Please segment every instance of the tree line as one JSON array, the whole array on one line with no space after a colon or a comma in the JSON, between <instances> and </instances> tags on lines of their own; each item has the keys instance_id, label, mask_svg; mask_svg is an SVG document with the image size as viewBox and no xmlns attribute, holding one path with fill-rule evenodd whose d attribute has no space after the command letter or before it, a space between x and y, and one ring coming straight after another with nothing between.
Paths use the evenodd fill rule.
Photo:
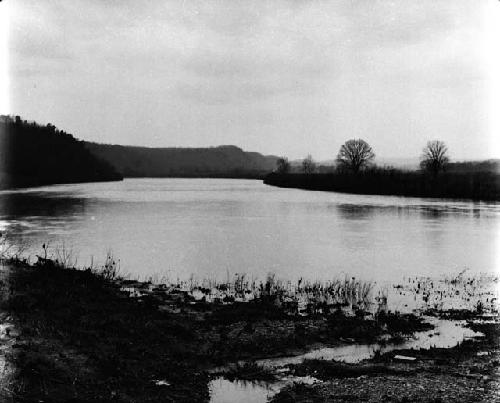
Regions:
<instances>
[{"instance_id":1,"label":"tree line","mask_svg":"<svg viewBox=\"0 0 500 403\"><path fill-rule=\"evenodd\" d=\"M285 156L278 159L275 171L265 178L264 183L275 186L316 190L368 194L394 195L424 197L457 198L480 200L500 200L500 176L498 172L499 163L495 161L486 161L479 163L451 163L445 143L439 140L429 141L424 148L420 160L420 170L411 172L393 168L379 168L374 164L375 154L371 146L363 139L353 139L347 141L341 146L336 158L335 169L321 174L320 169L309 154L302 162L299 173L291 173L291 164Z\"/></svg>"},{"instance_id":2,"label":"tree line","mask_svg":"<svg viewBox=\"0 0 500 403\"><path fill-rule=\"evenodd\" d=\"M355 174L374 166L373 162L375 158L375 154L371 146L364 139L352 139L347 141L341 146L336 158L336 169L340 172L349 172ZM427 142L423 150L420 160L420 170L430 173L436 177L440 171L445 171L449 160L447 147L444 142L437 140ZM317 165L310 154L302 160L301 167L302 174L311 174L317 172ZM291 165L287 157L281 157L277 160L276 173L289 173L291 169Z\"/></svg>"},{"instance_id":3,"label":"tree line","mask_svg":"<svg viewBox=\"0 0 500 403\"><path fill-rule=\"evenodd\" d=\"M41 125L35 122L30 122L23 120L18 116L13 117L2 115L0 119L0 188L34 186L56 183L69 183L114 180L121 180L122 176L109 164L96 157L86 149L83 142L76 139L70 134L62 130L58 130L53 124Z\"/></svg>"}]
</instances>

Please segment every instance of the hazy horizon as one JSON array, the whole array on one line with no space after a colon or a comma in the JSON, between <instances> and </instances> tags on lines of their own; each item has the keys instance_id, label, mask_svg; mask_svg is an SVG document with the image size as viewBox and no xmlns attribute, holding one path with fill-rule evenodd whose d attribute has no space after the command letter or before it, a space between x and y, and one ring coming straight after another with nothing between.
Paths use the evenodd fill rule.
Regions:
<instances>
[{"instance_id":1,"label":"hazy horizon","mask_svg":"<svg viewBox=\"0 0 500 403\"><path fill-rule=\"evenodd\" d=\"M271 2L208 1L178 2L131 1L115 2L51 0L42 3L31 0L7 0L0 3L0 61L0 113L20 115L25 119L53 124L83 140L103 143L153 147L215 147L228 144L267 155L285 155L294 160L310 154L318 161L333 159L344 140L361 137L370 143L379 159L418 159L427 140L440 139L447 144L452 161L500 158L499 120L496 112L499 96L498 61L500 3L494 0L428 1L404 4L390 1L281 1Z\"/></svg>"}]
</instances>

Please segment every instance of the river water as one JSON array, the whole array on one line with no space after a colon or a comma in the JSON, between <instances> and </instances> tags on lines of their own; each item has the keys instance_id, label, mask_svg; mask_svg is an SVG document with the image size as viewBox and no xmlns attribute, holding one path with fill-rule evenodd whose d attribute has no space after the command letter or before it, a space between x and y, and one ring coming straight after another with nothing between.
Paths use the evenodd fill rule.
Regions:
<instances>
[{"instance_id":1,"label":"river water","mask_svg":"<svg viewBox=\"0 0 500 403\"><path fill-rule=\"evenodd\" d=\"M250 276L262 279L270 271L283 278L327 279L345 275L361 277L370 280L389 280L407 275L438 275L458 272L466 268L473 272L490 272L500 268L500 203L486 203L448 200L359 195L274 188L254 180L206 179L128 179L121 182L60 185L0 192L0 232L6 233L10 242L23 244L31 256L42 253L42 244L49 244L49 254L63 247L80 266L103 262L108 249L120 262L121 271L134 277L160 279L194 276L224 279L237 273L246 273Z\"/></svg>"}]
</instances>

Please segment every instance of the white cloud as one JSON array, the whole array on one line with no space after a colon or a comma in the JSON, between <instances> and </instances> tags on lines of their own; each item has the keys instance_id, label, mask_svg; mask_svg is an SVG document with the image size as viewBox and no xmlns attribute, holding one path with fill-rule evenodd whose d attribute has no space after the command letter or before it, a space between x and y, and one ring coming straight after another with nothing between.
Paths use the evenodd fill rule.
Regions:
<instances>
[{"instance_id":1,"label":"white cloud","mask_svg":"<svg viewBox=\"0 0 500 403\"><path fill-rule=\"evenodd\" d=\"M483 110L489 97L486 82L489 78L481 42L485 39L484 8L494 3L469 0L403 2L381 1L201 1L61 1L17 0L11 3L10 55L11 111L42 121L51 121L80 137L98 141L166 146L233 144L267 153L289 154L293 159L311 152L316 158L328 158L345 139L354 136L367 138L380 155L391 156L395 151L394 138L406 145L396 151L405 156L417 155L429 136L443 138L459 158L491 156L491 149L481 139L491 137L491 126L484 121Z\"/></svg>"}]
</instances>

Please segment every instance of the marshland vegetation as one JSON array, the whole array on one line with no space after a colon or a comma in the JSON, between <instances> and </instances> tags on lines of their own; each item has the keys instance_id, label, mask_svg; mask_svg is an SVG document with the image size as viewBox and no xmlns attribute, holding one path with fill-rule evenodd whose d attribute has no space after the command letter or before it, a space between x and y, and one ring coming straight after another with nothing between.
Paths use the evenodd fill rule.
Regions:
<instances>
[{"instance_id":1,"label":"marshland vegetation","mask_svg":"<svg viewBox=\"0 0 500 403\"><path fill-rule=\"evenodd\" d=\"M228 376L237 379L253 378L272 381L274 375L251 363L260 358L297 354L318 346L334 346L349 343L372 343L389 338L403 340L415 332L430 329L423 319L414 315L369 309L380 294L375 291L374 284L351 278L326 282L311 282L301 279L294 283L269 276L261 282L248 280L242 274L224 282L207 280L159 284L129 280L119 277L116 260L109 254L103 267L77 269L65 266L62 260L54 260L40 256L37 263L32 264L18 256L4 256L3 270L9 270L9 297L1 307L14 318L20 333L11 358L17 368L14 394L20 398L48 398L52 401L66 401L71 398L83 400L146 401L205 401L209 399L209 384L211 368L241 361ZM301 311L299 302L303 297L307 302Z\"/></svg>"}]
</instances>

